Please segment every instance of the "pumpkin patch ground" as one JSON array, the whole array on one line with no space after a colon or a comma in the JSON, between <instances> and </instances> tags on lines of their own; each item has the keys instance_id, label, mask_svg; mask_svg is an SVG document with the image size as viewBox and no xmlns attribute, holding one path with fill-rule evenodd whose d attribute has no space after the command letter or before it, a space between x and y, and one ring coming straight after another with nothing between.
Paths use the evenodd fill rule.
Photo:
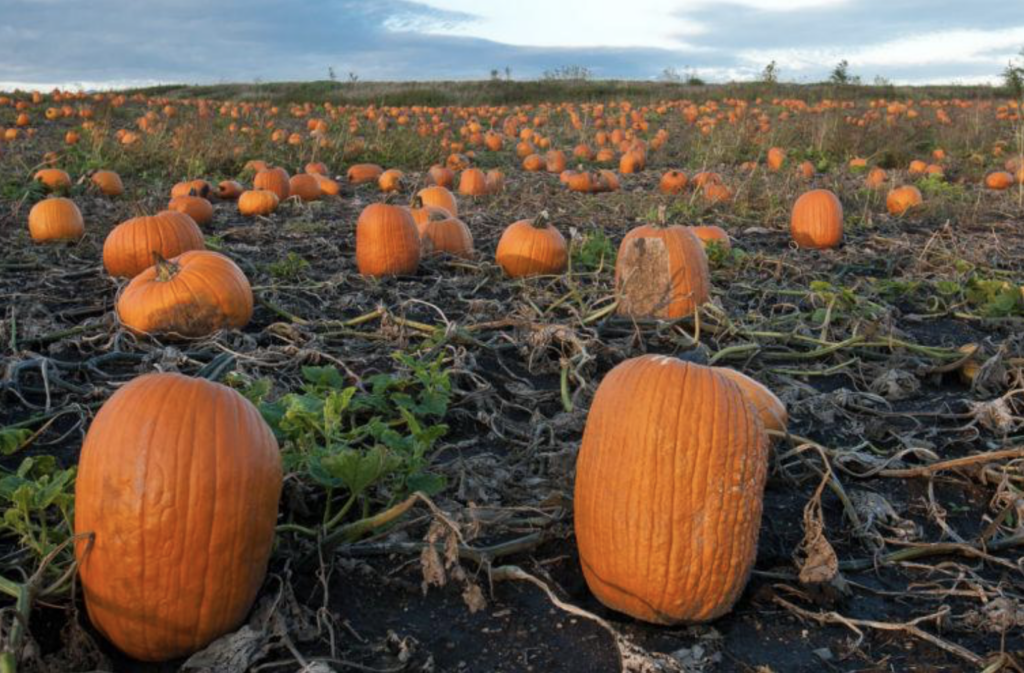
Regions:
<instances>
[{"instance_id":1,"label":"pumpkin patch ground","mask_svg":"<svg viewBox=\"0 0 1024 673\"><path fill-rule=\"evenodd\" d=\"M720 671L1011 670L1024 664L1024 337L1024 194L1016 180L1018 109L989 89L906 89L885 94L806 87L704 89L657 83L614 92L567 85L520 99L465 85L446 85L444 104L396 83L385 106L359 86L311 97L287 86L160 89L120 94L0 94L0 128L28 113L31 129L0 143L0 573L0 663L25 671ZM267 574L245 619L206 635L195 653L148 664L123 654L131 645L90 622L89 596L120 594L107 573L77 570L75 556L111 543L97 530L74 530L77 465L100 408L130 382L155 371L205 378L242 409L231 417L262 438L264 422L279 444L283 479L276 523ZM131 524L168 539L166 572L187 574L235 545L215 525L249 502L234 488L200 499L189 461L148 473L138 423L149 412L166 425L200 423L196 403L149 401L102 416L105 458L82 460L94 498L103 477L146 486ZM573 505L577 461L595 394L614 368L650 356L644 378L602 392L602 424L587 441L630 468L638 486L613 493L608 464L586 466L587 517L575 517L585 553L627 564L637 555L633 606L704 597L687 614L724 614L704 623L656 624L616 611L600 600L581 567ZM183 275L189 302L209 303L221 320L179 321L199 333L177 334L168 320L153 334L118 317L158 312L130 283L159 285L182 257L217 260L222 272ZM458 256L439 250L415 228L416 193L432 186L426 223L460 222ZM616 282L618 250L628 232L645 227L644 249L623 260L645 284L643 301L624 301ZM146 656L189 613L172 598L143 627ZM154 234L107 238L122 223L157 216L188 232L188 245ZM71 234L35 240L28 219L37 202L69 198L78 210L54 207L50 229ZM800 213L799 224L828 240L794 241L793 206L813 189L839 200ZM685 410L629 403L642 393L672 400L689 376L703 387ZM151 444L183 451L240 437L221 419L183 448L167 437ZM721 472L723 455L764 463L766 485ZM177 184L180 198L197 199L209 222L163 212ZM173 557L183 520L207 537L190 559ZM247 588L222 579L204 595L238 610ZM231 180L226 197L262 188L278 200L241 205L208 189ZM109 196L92 181L96 169L116 171L125 193ZM609 188L574 190L558 174L574 169ZM722 367L761 383L757 404ZM658 534L717 517L702 536ZM43 165L66 171L72 183L33 180ZM683 228L720 226L728 247ZM1006 169L1014 184L993 190L985 178ZM658 579L660 563L689 575L687 581ZM757 539L756 552L729 537L742 528ZM914 160L940 164L941 171L910 174ZM319 198L289 195L295 187L322 186ZM686 307L655 319L668 297ZM133 262L106 270L105 251ZM866 182L871 168L885 169L881 185ZM153 251L169 259L139 270ZM727 565L729 590L713 591ZM766 429L764 412L787 431Z\"/></svg>"}]
</instances>

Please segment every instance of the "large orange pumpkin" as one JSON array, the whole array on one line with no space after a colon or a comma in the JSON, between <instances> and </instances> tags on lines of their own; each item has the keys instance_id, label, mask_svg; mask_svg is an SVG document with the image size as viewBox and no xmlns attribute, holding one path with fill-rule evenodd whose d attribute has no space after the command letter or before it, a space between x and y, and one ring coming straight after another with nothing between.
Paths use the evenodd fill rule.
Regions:
<instances>
[{"instance_id":1,"label":"large orange pumpkin","mask_svg":"<svg viewBox=\"0 0 1024 673\"><path fill-rule=\"evenodd\" d=\"M793 208L791 216L791 236L800 248L823 249L836 247L841 241L843 234L843 211L842 204L834 193L825 189L816 189L805 193L798 198Z\"/></svg>"},{"instance_id":2,"label":"large orange pumpkin","mask_svg":"<svg viewBox=\"0 0 1024 673\"><path fill-rule=\"evenodd\" d=\"M755 560L767 466L768 441L760 419L738 385L714 369L659 355L648 355L628 360L615 367L600 384L590 409L577 462L574 504L574 528L585 579L593 594L606 606L645 621L663 624L703 622L725 614L740 596Z\"/></svg>"},{"instance_id":3,"label":"large orange pumpkin","mask_svg":"<svg viewBox=\"0 0 1024 673\"><path fill-rule=\"evenodd\" d=\"M761 383L737 370L723 367L715 370L732 379L740 388L748 398L760 417L763 424L766 429L785 432L788 421L788 412L783 402L769 389Z\"/></svg>"},{"instance_id":4,"label":"large orange pumpkin","mask_svg":"<svg viewBox=\"0 0 1024 673\"><path fill-rule=\"evenodd\" d=\"M118 225L108 234L103 247L103 263L108 273L113 276L132 278L153 265L153 252L165 258L173 258L184 252L205 249L205 243L199 226L187 214L176 211L164 211L156 215L132 218Z\"/></svg>"},{"instance_id":5,"label":"large orange pumpkin","mask_svg":"<svg viewBox=\"0 0 1024 673\"><path fill-rule=\"evenodd\" d=\"M117 313L122 323L134 332L146 334L168 334L186 337L203 337L225 328L240 329L248 323L253 311L253 297L250 284L244 273L228 258L218 253L205 250L192 250L170 260L156 259L154 265L133 278L118 298Z\"/></svg>"},{"instance_id":6,"label":"large orange pumpkin","mask_svg":"<svg viewBox=\"0 0 1024 673\"><path fill-rule=\"evenodd\" d=\"M467 196L480 196L487 195L489 191L485 174L480 169L474 168L467 168L460 173L459 180L458 193Z\"/></svg>"},{"instance_id":7,"label":"large orange pumpkin","mask_svg":"<svg viewBox=\"0 0 1024 673\"><path fill-rule=\"evenodd\" d=\"M369 276L406 275L414 274L417 270L421 254L420 236L412 216L408 210L402 207L376 203L366 207L359 216L356 227L356 261L360 273Z\"/></svg>"},{"instance_id":8,"label":"large orange pumpkin","mask_svg":"<svg viewBox=\"0 0 1024 673\"><path fill-rule=\"evenodd\" d=\"M102 407L90 427L81 452L75 490L75 534L93 534L92 548L84 538L75 544L88 615L94 626L122 651L139 660L162 661L188 655L242 624L264 579L272 545L282 482L282 465L276 440L257 409L238 393L220 384L171 373L142 375L119 389Z\"/></svg>"},{"instance_id":9,"label":"large orange pumpkin","mask_svg":"<svg viewBox=\"0 0 1024 673\"><path fill-rule=\"evenodd\" d=\"M520 220L508 226L503 233L499 241L496 252L496 261L509 277L516 278L538 275L561 274L568 264L568 252L565 238L548 220L547 215L543 214L532 220Z\"/></svg>"},{"instance_id":10,"label":"large orange pumpkin","mask_svg":"<svg viewBox=\"0 0 1024 673\"><path fill-rule=\"evenodd\" d=\"M643 225L628 231L620 246L615 267L615 283L619 300L617 312L632 317L674 319L693 314L697 307L709 300L711 282L707 258L701 241L685 227L678 225L665 226Z\"/></svg>"},{"instance_id":11,"label":"large orange pumpkin","mask_svg":"<svg viewBox=\"0 0 1024 673\"><path fill-rule=\"evenodd\" d=\"M81 212L75 203L66 197L44 199L35 204L30 211L28 219L28 224L31 237L34 241L39 242L54 240L78 240L85 234L84 222Z\"/></svg>"}]
</instances>

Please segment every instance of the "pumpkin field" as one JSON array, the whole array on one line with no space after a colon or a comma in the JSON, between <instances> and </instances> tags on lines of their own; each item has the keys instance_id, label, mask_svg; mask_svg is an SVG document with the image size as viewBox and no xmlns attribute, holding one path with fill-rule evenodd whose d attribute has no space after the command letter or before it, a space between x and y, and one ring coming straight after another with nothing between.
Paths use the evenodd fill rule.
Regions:
<instances>
[{"instance_id":1,"label":"pumpkin field","mask_svg":"<svg viewBox=\"0 0 1024 673\"><path fill-rule=\"evenodd\" d=\"M114 92L0 92L0 671L627 672L1022 671L1024 660L1024 110L998 89L650 84L523 87L450 83L431 87L363 83L327 88L279 85L157 88Z\"/></svg>"}]
</instances>

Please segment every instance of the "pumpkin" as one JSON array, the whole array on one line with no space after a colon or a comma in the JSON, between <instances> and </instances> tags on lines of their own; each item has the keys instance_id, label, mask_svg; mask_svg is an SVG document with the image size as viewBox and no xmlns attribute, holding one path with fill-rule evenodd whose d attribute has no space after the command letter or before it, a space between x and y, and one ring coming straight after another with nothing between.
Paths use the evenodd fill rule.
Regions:
<instances>
[{"instance_id":1,"label":"pumpkin","mask_svg":"<svg viewBox=\"0 0 1024 673\"><path fill-rule=\"evenodd\" d=\"M92 175L90 179L91 183L104 195L110 197L114 197L121 196L124 192L124 187L121 179L118 173L110 170L97 170Z\"/></svg>"},{"instance_id":2,"label":"pumpkin","mask_svg":"<svg viewBox=\"0 0 1024 673\"><path fill-rule=\"evenodd\" d=\"M488 194L488 189L485 175L480 169L474 168L469 168L461 172L459 179L458 193L467 196L482 196Z\"/></svg>"},{"instance_id":3,"label":"pumpkin","mask_svg":"<svg viewBox=\"0 0 1024 673\"><path fill-rule=\"evenodd\" d=\"M788 413L784 404L774 393L761 383L737 370L722 367L715 370L734 381L744 393L755 409L766 429L785 433L788 422Z\"/></svg>"},{"instance_id":4,"label":"pumpkin","mask_svg":"<svg viewBox=\"0 0 1024 673\"><path fill-rule=\"evenodd\" d=\"M271 191L277 195L280 202L290 197L290 178L287 172L282 168L276 167L262 170L256 174L253 181L254 189Z\"/></svg>"},{"instance_id":5,"label":"pumpkin","mask_svg":"<svg viewBox=\"0 0 1024 673\"><path fill-rule=\"evenodd\" d=\"M865 183L868 188L875 189L883 187L887 180L887 174L885 170L876 166L875 168L872 168L865 179Z\"/></svg>"},{"instance_id":6,"label":"pumpkin","mask_svg":"<svg viewBox=\"0 0 1024 673\"><path fill-rule=\"evenodd\" d=\"M642 155L636 152L629 151L622 155L619 165L619 172L623 174L634 174L644 169L644 161Z\"/></svg>"},{"instance_id":7,"label":"pumpkin","mask_svg":"<svg viewBox=\"0 0 1024 673\"><path fill-rule=\"evenodd\" d=\"M88 615L96 629L129 656L144 661L163 661L189 655L242 624L263 582L273 542L282 482L282 466L277 442L257 409L236 391L219 384L170 372L139 376L115 392L95 416L83 443L75 488L75 534L92 533L93 542L80 538L75 549Z\"/></svg>"},{"instance_id":8,"label":"pumpkin","mask_svg":"<svg viewBox=\"0 0 1024 673\"><path fill-rule=\"evenodd\" d=\"M802 161L797 168L797 175L806 180L812 179L815 175L816 171L814 165L809 161Z\"/></svg>"},{"instance_id":9,"label":"pumpkin","mask_svg":"<svg viewBox=\"0 0 1024 673\"><path fill-rule=\"evenodd\" d=\"M71 178L66 172L60 169L52 168L42 169L35 173L33 179L44 184L49 192L60 192L71 188Z\"/></svg>"},{"instance_id":10,"label":"pumpkin","mask_svg":"<svg viewBox=\"0 0 1024 673\"><path fill-rule=\"evenodd\" d=\"M291 196L297 197L303 201L307 202L319 200L322 196L320 183L315 175L311 174L296 174L289 179L289 192Z\"/></svg>"},{"instance_id":11,"label":"pumpkin","mask_svg":"<svg viewBox=\"0 0 1024 673\"><path fill-rule=\"evenodd\" d=\"M237 200L244 190L244 187L238 182L234 180L224 180L219 183L217 191L217 198L224 200Z\"/></svg>"},{"instance_id":12,"label":"pumpkin","mask_svg":"<svg viewBox=\"0 0 1024 673\"><path fill-rule=\"evenodd\" d=\"M505 176L501 170L497 169L490 169L485 176L488 194L497 194L502 192L504 188Z\"/></svg>"},{"instance_id":13,"label":"pumpkin","mask_svg":"<svg viewBox=\"0 0 1024 673\"><path fill-rule=\"evenodd\" d=\"M546 170L553 173L560 173L566 169L566 162L567 162L565 154L559 150L552 150L547 152L544 158Z\"/></svg>"},{"instance_id":14,"label":"pumpkin","mask_svg":"<svg viewBox=\"0 0 1024 673\"><path fill-rule=\"evenodd\" d=\"M594 191L601 192L611 192L618 191L620 187L619 177L613 171L606 169L601 169L598 173L599 179L594 186Z\"/></svg>"},{"instance_id":15,"label":"pumpkin","mask_svg":"<svg viewBox=\"0 0 1024 673\"><path fill-rule=\"evenodd\" d=\"M455 175L454 171L446 167L439 165L433 165L428 171L427 177L429 182L435 185L450 189L454 183Z\"/></svg>"},{"instance_id":16,"label":"pumpkin","mask_svg":"<svg viewBox=\"0 0 1024 673\"><path fill-rule=\"evenodd\" d=\"M574 527L583 573L591 592L602 604L641 620L661 624L705 622L727 613L742 593L755 560L767 470L768 440L760 419L738 385L714 369L659 355L646 355L619 363L600 383L589 411L577 460L574 499Z\"/></svg>"},{"instance_id":17,"label":"pumpkin","mask_svg":"<svg viewBox=\"0 0 1024 673\"><path fill-rule=\"evenodd\" d=\"M696 187L703 188L709 184L722 182L722 177L717 173L704 171L696 174L693 178L693 182Z\"/></svg>"},{"instance_id":18,"label":"pumpkin","mask_svg":"<svg viewBox=\"0 0 1024 673\"><path fill-rule=\"evenodd\" d=\"M78 240L85 234L83 217L76 204L68 198L59 197L43 199L35 204L29 212L28 223L31 238L37 242L56 240Z\"/></svg>"},{"instance_id":19,"label":"pumpkin","mask_svg":"<svg viewBox=\"0 0 1024 673\"><path fill-rule=\"evenodd\" d=\"M570 191L585 193L589 193L593 191L596 183L600 182L600 177L596 177L585 171L565 171L560 177L561 181L565 183Z\"/></svg>"},{"instance_id":20,"label":"pumpkin","mask_svg":"<svg viewBox=\"0 0 1024 673\"><path fill-rule=\"evenodd\" d=\"M116 226L106 237L103 248L103 264L111 276L132 278L151 266L154 252L165 258L172 258L190 250L206 249L202 233L195 221L185 213L169 210L153 216L143 216L130 219Z\"/></svg>"},{"instance_id":21,"label":"pumpkin","mask_svg":"<svg viewBox=\"0 0 1024 673\"><path fill-rule=\"evenodd\" d=\"M522 168L527 171L534 172L543 171L546 167L546 163L544 159L540 154L532 153L524 158L522 164Z\"/></svg>"},{"instance_id":22,"label":"pumpkin","mask_svg":"<svg viewBox=\"0 0 1024 673\"><path fill-rule=\"evenodd\" d=\"M341 187L339 183L333 179L329 177L314 173L312 174L320 189L322 195L329 196L336 196L340 195Z\"/></svg>"},{"instance_id":23,"label":"pumpkin","mask_svg":"<svg viewBox=\"0 0 1024 673\"><path fill-rule=\"evenodd\" d=\"M697 307L709 300L711 282L707 258L700 240L684 226L641 225L628 232L619 247L615 270L616 292L619 298L617 313L638 318L653 318L674 319L693 314Z\"/></svg>"},{"instance_id":24,"label":"pumpkin","mask_svg":"<svg viewBox=\"0 0 1024 673\"><path fill-rule=\"evenodd\" d=\"M706 182L702 188L702 194L704 199L707 203L712 205L729 202L732 198L732 191L725 185L719 182Z\"/></svg>"},{"instance_id":25,"label":"pumpkin","mask_svg":"<svg viewBox=\"0 0 1024 673\"><path fill-rule=\"evenodd\" d=\"M473 236L466 224L441 208L427 207L420 210L426 215L417 220L416 225L423 244L423 250L431 254L449 253L455 256L468 259L474 256Z\"/></svg>"},{"instance_id":26,"label":"pumpkin","mask_svg":"<svg viewBox=\"0 0 1024 673\"><path fill-rule=\"evenodd\" d=\"M378 203L369 205L361 213L356 224L356 261L360 273L369 276L410 275L416 272L420 260L421 252L420 236L412 216L406 208Z\"/></svg>"},{"instance_id":27,"label":"pumpkin","mask_svg":"<svg viewBox=\"0 0 1024 673\"><path fill-rule=\"evenodd\" d=\"M172 187L171 194L171 198L192 195L208 198L212 190L212 186L208 181L200 179L186 181L177 183Z\"/></svg>"},{"instance_id":28,"label":"pumpkin","mask_svg":"<svg viewBox=\"0 0 1024 673\"><path fill-rule=\"evenodd\" d=\"M1012 186L1015 182L1014 177L1011 173L1004 171L996 171L987 175L985 179L985 187L991 190L1005 190Z\"/></svg>"},{"instance_id":29,"label":"pumpkin","mask_svg":"<svg viewBox=\"0 0 1024 673\"><path fill-rule=\"evenodd\" d=\"M772 171L777 171L781 169L785 162L786 154L782 148L774 147L767 152L767 166Z\"/></svg>"},{"instance_id":30,"label":"pumpkin","mask_svg":"<svg viewBox=\"0 0 1024 673\"><path fill-rule=\"evenodd\" d=\"M927 169L927 165L924 161L918 160L914 160L909 164L908 171L910 175L923 175Z\"/></svg>"},{"instance_id":31,"label":"pumpkin","mask_svg":"<svg viewBox=\"0 0 1024 673\"><path fill-rule=\"evenodd\" d=\"M662 175L659 184L659 191L665 195L677 194L683 191L686 187L688 183L688 177L684 172L677 170L670 170Z\"/></svg>"},{"instance_id":32,"label":"pumpkin","mask_svg":"<svg viewBox=\"0 0 1024 673\"><path fill-rule=\"evenodd\" d=\"M246 172L254 174L271 167L263 160L254 159L248 161L243 168L243 172Z\"/></svg>"},{"instance_id":33,"label":"pumpkin","mask_svg":"<svg viewBox=\"0 0 1024 673\"><path fill-rule=\"evenodd\" d=\"M573 157L579 160L588 161L593 158L593 151L587 144L582 143L575 146L573 150Z\"/></svg>"},{"instance_id":34,"label":"pumpkin","mask_svg":"<svg viewBox=\"0 0 1024 673\"><path fill-rule=\"evenodd\" d=\"M456 198L447 188L435 185L424 188L417 192L416 197L421 201L423 205L439 207L447 211L454 216L458 217L458 206Z\"/></svg>"},{"instance_id":35,"label":"pumpkin","mask_svg":"<svg viewBox=\"0 0 1024 673\"><path fill-rule=\"evenodd\" d=\"M199 225L204 225L209 223L213 219L214 213L213 207L207 199L197 196L179 196L171 199L166 209L185 213L190 217Z\"/></svg>"},{"instance_id":36,"label":"pumpkin","mask_svg":"<svg viewBox=\"0 0 1024 673\"><path fill-rule=\"evenodd\" d=\"M392 192L399 191L402 186L402 181L404 176L403 172L397 169L388 169L382 173L378 179L378 185L381 191L386 192Z\"/></svg>"},{"instance_id":37,"label":"pumpkin","mask_svg":"<svg viewBox=\"0 0 1024 673\"><path fill-rule=\"evenodd\" d=\"M731 249L731 241L726 231L720 227L715 225L708 225L704 226L695 226L689 227L690 232L699 239L704 247L709 243L714 243L727 250Z\"/></svg>"},{"instance_id":38,"label":"pumpkin","mask_svg":"<svg viewBox=\"0 0 1024 673\"><path fill-rule=\"evenodd\" d=\"M304 168L304 172L308 174L317 174L325 176L329 176L329 171L326 165L321 162L308 162Z\"/></svg>"},{"instance_id":39,"label":"pumpkin","mask_svg":"<svg viewBox=\"0 0 1024 673\"><path fill-rule=\"evenodd\" d=\"M383 169L377 164L353 164L348 170L346 174L347 180L352 184L363 184L377 181L383 172Z\"/></svg>"},{"instance_id":40,"label":"pumpkin","mask_svg":"<svg viewBox=\"0 0 1024 673\"><path fill-rule=\"evenodd\" d=\"M154 265L134 277L119 297L117 303L118 317L125 326L134 332L142 334L167 334L191 338L205 337L221 329L241 329L249 322L253 311L253 296L248 279L233 261L221 254L205 250L192 250L168 261L156 256Z\"/></svg>"},{"instance_id":41,"label":"pumpkin","mask_svg":"<svg viewBox=\"0 0 1024 673\"><path fill-rule=\"evenodd\" d=\"M277 208L279 204L279 200L277 196L274 192L267 190L247 190L240 195L238 199L238 209L240 213L245 216L264 216L273 213Z\"/></svg>"},{"instance_id":42,"label":"pumpkin","mask_svg":"<svg viewBox=\"0 0 1024 673\"><path fill-rule=\"evenodd\" d=\"M546 275L561 274L566 268L568 261L568 251L566 241L560 232L550 223L546 212L531 220L520 220L508 226L504 231L499 241L496 252L496 261L509 277L516 278L538 275Z\"/></svg>"},{"instance_id":43,"label":"pumpkin","mask_svg":"<svg viewBox=\"0 0 1024 673\"><path fill-rule=\"evenodd\" d=\"M800 248L819 249L835 248L841 241L843 236L843 208L839 200L833 192L823 189L817 189L805 193L798 198L792 209L790 231L793 239Z\"/></svg>"},{"instance_id":44,"label":"pumpkin","mask_svg":"<svg viewBox=\"0 0 1024 673\"><path fill-rule=\"evenodd\" d=\"M922 204L923 200L921 193L916 187L908 185L893 189L887 194L886 204L888 212L895 216L901 216L916 209Z\"/></svg>"}]
</instances>

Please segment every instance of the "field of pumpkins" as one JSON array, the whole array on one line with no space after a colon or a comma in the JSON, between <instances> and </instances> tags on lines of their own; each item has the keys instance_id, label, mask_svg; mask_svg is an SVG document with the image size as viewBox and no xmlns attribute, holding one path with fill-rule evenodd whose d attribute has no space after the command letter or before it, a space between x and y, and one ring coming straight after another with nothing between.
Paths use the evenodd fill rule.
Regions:
<instances>
[{"instance_id":1,"label":"field of pumpkins","mask_svg":"<svg viewBox=\"0 0 1024 673\"><path fill-rule=\"evenodd\" d=\"M352 104L341 100L214 100L178 91L0 93L0 671L506 671L1020 671L1024 659L1024 119L1015 102L986 96L955 98L917 90L897 98L729 95L711 89L686 99L578 100L431 107Z\"/></svg>"}]
</instances>

